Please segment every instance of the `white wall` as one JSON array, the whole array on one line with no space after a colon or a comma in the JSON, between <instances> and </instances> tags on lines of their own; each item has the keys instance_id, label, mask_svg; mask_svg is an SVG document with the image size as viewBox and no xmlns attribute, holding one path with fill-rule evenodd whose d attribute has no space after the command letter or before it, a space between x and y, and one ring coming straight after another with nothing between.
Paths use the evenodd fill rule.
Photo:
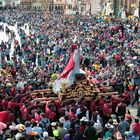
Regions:
<instances>
[{"instance_id":1,"label":"white wall","mask_svg":"<svg viewBox=\"0 0 140 140\"><path fill-rule=\"evenodd\" d=\"M0 2L3 4L1 5L0 6L5 6L5 1L4 0L0 0Z\"/></svg>"},{"instance_id":2,"label":"white wall","mask_svg":"<svg viewBox=\"0 0 140 140\"><path fill-rule=\"evenodd\" d=\"M93 14L93 15L98 13L100 10L100 1L102 0L90 0L91 6L91 14Z\"/></svg>"}]
</instances>

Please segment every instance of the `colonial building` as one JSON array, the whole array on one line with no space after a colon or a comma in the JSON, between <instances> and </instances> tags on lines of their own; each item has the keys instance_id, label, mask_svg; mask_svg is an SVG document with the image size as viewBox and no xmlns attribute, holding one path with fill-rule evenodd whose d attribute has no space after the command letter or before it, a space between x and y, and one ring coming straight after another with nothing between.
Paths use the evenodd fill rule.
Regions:
<instances>
[{"instance_id":1,"label":"colonial building","mask_svg":"<svg viewBox=\"0 0 140 140\"><path fill-rule=\"evenodd\" d=\"M52 4L53 8L54 9L60 11L64 11L66 8L66 0L53 0L53 6Z\"/></svg>"},{"instance_id":2,"label":"colonial building","mask_svg":"<svg viewBox=\"0 0 140 140\"><path fill-rule=\"evenodd\" d=\"M93 15L104 12L104 14L114 13L117 17L122 7L126 12L127 10L128 14L133 14L136 8L139 4L138 5L139 0L22 0L21 4L22 6L22 8L37 10L41 9L47 12L54 11L61 11L65 14L76 14L76 13L84 15L92 14ZM6 0L9 1L14 1L12 0ZM106 9L104 8L106 5ZM110 1L110 5L109 3ZM106 11L103 11L104 10Z\"/></svg>"},{"instance_id":3,"label":"colonial building","mask_svg":"<svg viewBox=\"0 0 140 140\"><path fill-rule=\"evenodd\" d=\"M35 10L43 10L47 12L55 11L56 10L60 11L64 11L66 7L66 0L22 0L21 4L22 6L22 8L30 9Z\"/></svg>"},{"instance_id":4,"label":"colonial building","mask_svg":"<svg viewBox=\"0 0 140 140\"><path fill-rule=\"evenodd\" d=\"M52 0L34 0L34 2L32 4L32 9L35 10L43 10L47 12L49 12L51 9Z\"/></svg>"},{"instance_id":5,"label":"colonial building","mask_svg":"<svg viewBox=\"0 0 140 140\"><path fill-rule=\"evenodd\" d=\"M30 10L32 7L33 1L31 0L22 0L20 4L21 8L23 9Z\"/></svg>"},{"instance_id":6,"label":"colonial building","mask_svg":"<svg viewBox=\"0 0 140 140\"><path fill-rule=\"evenodd\" d=\"M133 15L135 10L138 6L139 0L114 0L114 11L116 15L122 7L123 7L126 12L130 15Z\"/></svg>"},{"instance_id":7,"label":"colonial building","mask_svg":"<svg viewBox=\"0 0 140 140\"><path fill-rule=\"evenodd\" d=\"M101 5L101 7L106 3L109 1L111 2L111 5L114 15L118 16L119 13L122 8L130 15L134 14L134 12L138 5L139 1L140 0L102 0L103 1L100 0L98 1L101 1L100 5ZM95 1L92 3L95 3L96 0L92 0Z\"/></svg>"},{"instance_id":8,"label":"colonial building","mask_svg":"<svg viewBox=\"0 0 140 140\"><path fill-rule=\"evenodd\" d=\"M140 0L121 0L121 5L123 5L125 9L129 14L133 14L138 5L138 1Z\"/></svg>"},{"instance_id":9,"label":"colonial building","mask_svg":"<svg viewBox=\"0 0 140 140\"><path fill-rule=\"evenodd\" d=\"M20 4L20 0L0 0L0 7L14 7L19 5Z\"/></svg>"}]
</instances>

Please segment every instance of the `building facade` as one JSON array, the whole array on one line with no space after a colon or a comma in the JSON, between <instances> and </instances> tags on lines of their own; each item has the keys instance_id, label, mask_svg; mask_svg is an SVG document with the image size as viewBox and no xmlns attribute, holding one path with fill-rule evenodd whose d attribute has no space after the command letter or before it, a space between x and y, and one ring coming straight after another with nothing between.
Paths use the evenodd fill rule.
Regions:
<instances>
[{"instance_id":1,"label":"building facade","mask_svg":"<svg viewBox=\"0 0 140 140\"><path fill-rule=\"evenodd\" d=\"M7 6L11 7L14 7L20 4L20 0L0 0L0 7L9 7Z\"/></svg>"},{"instance_id":2,"label":"building facade","mask_svg":"<svg viewBox=\"0 0 140 140\"><path fill-rule=\"evenodd\" d=\"M21 5L22 8L27 9L38 10L42 10L46 12L49 12L57 10L60 11L64 11L66 7L66 3L65 1L67 0L22 0Z\"/></svg>"},{"instance_id":3,"label":"building facade","mask_svg":"<svg viewBox=\"0 0 140 140\"><path fill-rule=\"evenodd\" d=\"M124 10L130 15L132 15L137 7L138 5L139 0L119 0L119 4L120 6L118 7L124 7Z\"/></svg>"},{"instance_id":4,"label":"building facade","mask_svg":"<svg viewBox=\"0 0 140 140\"><path fill-rule=\"evenodd\" d=\"M133 15L137 7L139 7L139 3L140 1L138 0L114 0L114 11L116 15L117 15L120 9L123 8L128 14L129 15Z\"/></svg>"},{"instance_id":5,"label":"building facade","mask_svg":"<svg viewBox=\"0 0 140 140\"><path fill-rule=\"evenodd\" d=\"M116 16L118 16L119 13L122 8L125 10L123 11L127 11L125 12L129 14L127 15L133 15L135 10L138 6L140 1L138 0L102 0L100 4L100 5L102 8L104 4L110 1L111 2L111 6L114 14ZM95 1L97 0L93 0ZM95 3L94 1L93 3Z\"/></svg>"},{"instance_id":6,"label":"building facade","mask_svg":"<svg viewBox=\"0 0 140 140\"><path fill-rule=\"evenodd\" d=\"M94 15L95 15L101 12L101 0L92 0L90 1L91 5L91 14Z\"/></svg>"},{"instance_id":7,"label":"building facade","mask_svg":"<svg viewBox=\"0 0 140 140\"><path fill-rule=\"evenodd\" d=\"M22 0L20 4L20 7L23 9L30 10L32 7L33 1L31 0Z\"/></svg>"},{"instance_id":8,"label":"building facade","mask_svg":"<svg viewBox=\"0 0 140 140\"><path fill-rule=\"evenodd\" d=\"M129 15L134 13L135 9L140 5L139 2L139 0L22 0L21 3L22 7L24 8L38 10L40 9L48 12L53 11L61 11L64 13L69 15L74 14L88 15L89 14L95 15L102 12L103 11L105 6L109 6L109 8L107 8L106 9L105 14L109 13L111 13L107 10L110 9L111 12L114 13L115 16L118 16L119 13L122 8L126 11ZM10 0L8 1L12 1L14 0ZM110 4L110 5L108 4L109 2Z\"/></svg>"},{"instance_id":9,"label":"building facade","mask_svg":"<svg viewBox=\"0 0 140 140\"><path fill-rule=\"evenodd\" d=\"M52 10L60 11L65 12L66 6L66 0L53 0L52 5L51 3Z\"/></svg>"},{"instance_id":10,"label":"building facade","mask_svg":"<svg viewBox=\"0 0 140 140\"><path fill-rule=\"evenodd\" d=\"M5 5L5 0L0 0L0 7L4 7Z\"/></svg>"},{"instance_id":11,"label":"building facade","mask_svg":"<svg viewBox=\"0 0 140 140\"><path fill-rule=\"evenodd\" d=\"M7 6L11 7L15 7L20 5L20 0L4 0L3 3L4 1L4 6L9 7Z\"/></svg>"}]
</instances>

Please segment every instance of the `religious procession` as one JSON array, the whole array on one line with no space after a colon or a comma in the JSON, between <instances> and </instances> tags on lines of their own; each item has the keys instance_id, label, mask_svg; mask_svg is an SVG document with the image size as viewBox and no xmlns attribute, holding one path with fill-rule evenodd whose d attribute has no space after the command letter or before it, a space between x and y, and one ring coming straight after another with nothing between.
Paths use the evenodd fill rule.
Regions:
<instances>
[{"instance_id":1,"label":"religious procession","mask_svg":"<svg viewBox=\"0 0 140 140\"><path fill-rule=\"evenodd\" d=\"M70 9L66 15L56 9L46 14L43 10L24 9L20 7L12 8L5 8L0 11L0 140L140 140L140 31L139 8L136 9L133 16L128 14L122 7L115 18L114 12L111 6L111 1L100 6L101 14L92 15L88 12L84 15L78 13L69 16Z\"/></svg>"}]
</instances>

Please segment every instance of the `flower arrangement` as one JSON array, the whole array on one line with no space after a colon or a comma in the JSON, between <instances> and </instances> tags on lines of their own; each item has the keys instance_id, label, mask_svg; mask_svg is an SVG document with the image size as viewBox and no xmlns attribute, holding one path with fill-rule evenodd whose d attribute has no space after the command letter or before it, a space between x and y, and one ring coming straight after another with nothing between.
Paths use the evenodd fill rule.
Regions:
<instances>
[{"instance_id":1,"label":"flower arrangement","mask_svg":"<svg viewBox=\"0 0 140 140\"><path fill-rule=\"evenodd\" d=\"M61 89L62 93L66 92L66 90L68 86L67 82L65 81L61 83Z\"/></svg>"},{"instance_id":2,"label":"flower arrangement","mask_svg":"<svg viewBox=\"0 0 140 140\"><path fill-rule=\"evenodd\" d=\"M58 74L54 73L51 75L51 80L54 81L58 78Z\"/></svg>"}]
</instances>

